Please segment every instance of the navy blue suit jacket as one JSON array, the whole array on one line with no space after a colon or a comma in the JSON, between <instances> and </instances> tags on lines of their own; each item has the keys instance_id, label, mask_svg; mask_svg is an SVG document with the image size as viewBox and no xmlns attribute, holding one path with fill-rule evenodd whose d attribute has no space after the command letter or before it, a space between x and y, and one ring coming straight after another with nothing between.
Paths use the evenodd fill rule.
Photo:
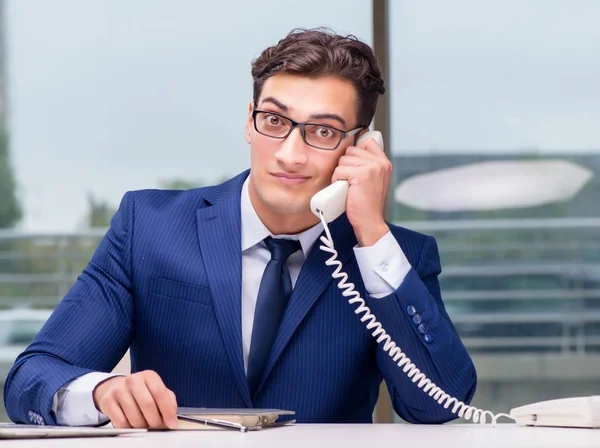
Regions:
<instances>
[{"instance_id":1,"label":"navy blue suit jacket","mask_svg":"<svg viewBox=\"0 0 600 448\"><path fill-rule=\"evenodd\" d=\"M319 249L320 241L316 242L302 268L256 394L251 397L243 366L241 330L241 274L240 191L248 170L221 185L185 191L140 191L127 193L90 262L29 347L17 359L5 383L5 405L9 416L14 422L57 424L52 408L53 396L63 385L91 371L110 372L130 347L132 372L153 369L175 393L180 407L245 407L294 409L298 422L371 422L382 378L386 381L396 413L409 422L440 423L457 418L414 384L376 342L330 277L334 269L324 264L329 255ZM447 393L469 404L476 387L476 370L443 306L438 280L441 268L435 239L391 224L390 228L413 267L398 289L380 300L367 295L353 251L357 238L344 214L330 225L336 248L346 271L379 321L418 368ZM412 306L428 329L426 338L409 312Z\"/></svg>"}]
</instances>

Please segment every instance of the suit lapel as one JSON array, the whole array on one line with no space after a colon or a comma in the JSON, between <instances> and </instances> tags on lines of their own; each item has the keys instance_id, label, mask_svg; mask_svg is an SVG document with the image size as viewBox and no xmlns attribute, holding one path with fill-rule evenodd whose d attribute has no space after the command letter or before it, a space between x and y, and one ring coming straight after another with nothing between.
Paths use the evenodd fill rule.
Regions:
<instances>
[{"instance_id":1,"label":"suit lapel","mask_svg":"<svg viewBox=\"0 0 600 448\"><path fill-rule=\"evenodd\" d=\"M326 261L333 255L318 248L322 243L319 237L312 248L301 270L278 332L260 384L259 390L294 333L306 315L320 296L331 282L336 266L326 266ZM344 214L339 218L328 225L334 241L334 246L338 253L337 259L342 262L342 267L353 253L353 248L357 242L353 229ZM340 280L335 280L336 285Z\"/></svg>"},{"instance_id":2,"label":"suit lapel","mask_svg":"<svg viewBox=\"0 0 600 448\"><path fill-rule=\"evenodd\" d=\"M225 348L231 364L238 389L248 407L252 407L251 399L243 364L241 325L241 289L242 285L241 250L240 194L238 188L215 187L206 194L205 198L206 202L214 202L214 205L202 208L197 211L197 224L200 247L213 299L213 305L223 338ZM240 189L243 182L243 177L238 185Z\"/></svg>"}]
</instances>

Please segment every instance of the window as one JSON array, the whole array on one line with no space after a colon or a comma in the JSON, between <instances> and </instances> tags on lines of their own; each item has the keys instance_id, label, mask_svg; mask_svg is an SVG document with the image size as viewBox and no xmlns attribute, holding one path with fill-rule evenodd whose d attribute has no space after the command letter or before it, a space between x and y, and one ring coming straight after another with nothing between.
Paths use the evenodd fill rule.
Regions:
<instances>
[{"instance_id":1,"label":"window","mask_svg":"<svg viewBox=\"0 0 600 448\"><path fill-rule=\"evenodd\" d=\"M600 175L600 94L596 81L600 74L600 4L593 1L513 1L479 2L475 0L390 2L391 140L395 169L393 217L397 222L437 237L444 269L440 280L445 304L479 371L479 386L473 405L501 413L525 403L597 392L600 383L593 371L600 370L600 270ZM406 195L410 182L421 187L418 194ZM579 359L598 368L583 371Z\"/></svg>"}]
</instances>

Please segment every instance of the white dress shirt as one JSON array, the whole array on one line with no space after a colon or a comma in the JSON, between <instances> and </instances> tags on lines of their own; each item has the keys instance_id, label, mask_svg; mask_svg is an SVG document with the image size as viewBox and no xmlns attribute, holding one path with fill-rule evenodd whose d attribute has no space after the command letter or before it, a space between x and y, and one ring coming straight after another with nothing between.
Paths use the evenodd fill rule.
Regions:
<instances>
[{"instance_id":1,"label":"white dress shirt","mask_svg":"<svg viewBox=\"0 0 600 448\"><path fill-rule=\"evenodd\" d=\"M241 300L242 336L244 368L247 370L248 359L257 297L262 276L271 255L263 240L268 236L277 238L281 237L299 240L302 250L291 255L286 263L294 286L303 263L322 232L324 226L320 223L296 235L272 235L259 218L251 203L248 191L248 179L245 180L241 194L241 239L242 261L242 295ZM411 267L395 238L389 231L372 247L354 247L354 253L367 291L372 297L379 298L387 296L399 287ZM59 390L54 396L53 407L59 425L79 426L103 424L109 417L97 411L93 399L93 390L101 381L117 375L110 373L94 372L82 376L72 381Z\"/></svg>"}]
</instances>

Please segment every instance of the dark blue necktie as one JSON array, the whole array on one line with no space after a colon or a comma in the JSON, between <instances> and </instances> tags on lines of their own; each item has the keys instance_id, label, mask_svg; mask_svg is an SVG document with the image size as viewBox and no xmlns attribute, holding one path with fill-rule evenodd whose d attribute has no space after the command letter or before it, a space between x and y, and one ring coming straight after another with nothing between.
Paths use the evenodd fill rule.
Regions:
<instances>
[{"instance_id":1,"label":"dark blue necktie","mask_svg":"<svg viewBox=\"0 0 600 448\"><path fill-rule=\"evenodd\" d=\"M291 254L301 249L301 244L297 241L286 239L275 239L268 237L264 240L271 254L271 259L267 265L262 278L258 294L253 324L247 374L250 391L253 396L258 387L278 329L292 291L292 284L290 275L285 263Z\"/></svg>"}]
</instances>

